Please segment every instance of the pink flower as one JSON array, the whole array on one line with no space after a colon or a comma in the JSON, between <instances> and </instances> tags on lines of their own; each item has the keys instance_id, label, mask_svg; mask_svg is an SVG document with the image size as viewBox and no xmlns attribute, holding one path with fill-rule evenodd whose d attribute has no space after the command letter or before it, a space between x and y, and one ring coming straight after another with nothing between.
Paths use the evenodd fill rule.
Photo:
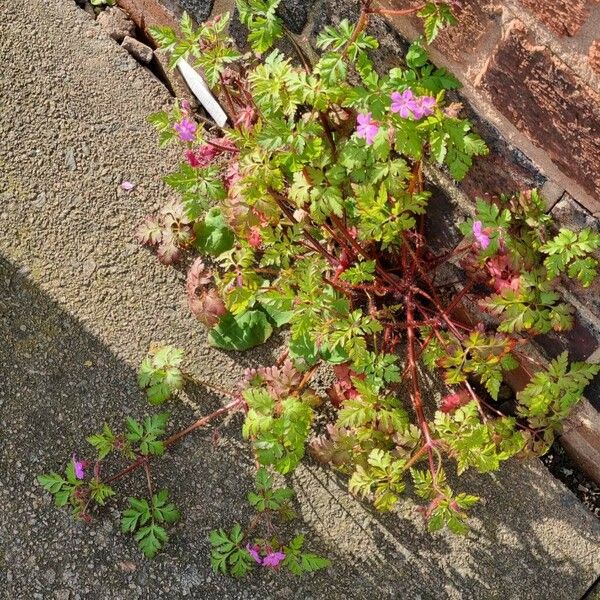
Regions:
<instances>
[{"instance_id":1,"label":"pink flower","mask_svg":"<svg viewBox=\"0 0 600 600\"><path fill-rule=\"evenodd\" d=\"M130 191L134 189L135 186L136 185L128 181L123 181L120 186L123 190L128 191Z\"/></svg>"},{"instance_id":2,"label":"pink flower","mask_svg":"<svg viewBox=\"0 0 600 600\"><path fill-rule=\"evenodd\" d=\"M187 118L183 118L179 123L175 123L174 126L175 131L177 132L181 141L191 142L195 140L195 135L197 127L195 122Z\"/></svg>"},{"instance_id":3,"label":"pink flower","mask_svg":"<svg viewBox=\"0 0 600 600\"><path fill-rule=\"evenodd\" d=\"M251 228L250 233L248 239L249 245L255 249L258 249L262 244L262 239L260 229L255 226Z\"/></svg>"},{"instance_id":4,"label":"pink flower","mask_svg":"<svg viewBox=\"0 0 600 600\"><path fill-rule=\"evenodd\" d=\"M400 115L400 117L405 119L409 117L416 107L415 99L412 90L408 89L403 92L404 93L394 92L391 95L392 102L391 111Z\"/></svg>"},{"instance_id":5,"label":"pink flower","mask_svg":"<svg viewBox=\"0 0 600 600\"><path fill-rule=\"evenodd\" d=\"M262 560L259 553L260 547L257 545L251 545L249 542L246 546L246 548L249 553L252 557L258 564L262 564Z\"/></svg>"},{"instance_id":6,"label":"pink flower","mask_svg":"<svg viewBox=\"0 0 600 600\"><path fill-rule=\"evenodd\" d=\"M419 120L424 117L429 116L433 114L436 101L434 97L428 96L420 96L415 99L414 107L411 109L416 120Z\"/></svg>"},{"instance_id":7,"label":"pink flower","mask_svg":"<svg viewBox=\"0 0 600 600\"><path fill-rule=\"evenodd\" d=\"M285 559L285 553L280 551L275 552L269 552L264 558L262 562L263 566L270 568L276 568L283 559Z\"/></svg>"},{"instance_id":8,"label":"pink flower","mask_svg":"<svg viewBox=\"0 0 600 600\"><path fill-rule=\"evenodd\" d=\"M371 112L364 114L358 114L357 119L358 126L356 132L358 137L365 139L365 140L368 145L372 144L373 141L379 130L377 123L371 119Z\"/></svg>"},{"instance_id":9,"label":"pink flower","mask_svg":"<svg viewBox=\"0 0 600 600\"><path fill-rule=\"evenodd\" d=\"M484 233L483 226L481 221L474 221L472 228L473 234L475 238L480 245L483 250L486 250L490 243L490 239L488 235Z\"/></svg>"},{"instance_id":10,"label":"pink flower","mask_svg":"<svg viewBox=\"0 0 600 600\"><path fill-rule=\"evenodd\" d=\"M74 467L75 477L80 480L84 479L85 473L84 474L85 461L78 461L76 457L75 453L73 453L72 458L72 462Z\"/></svg>"}]
</instances>

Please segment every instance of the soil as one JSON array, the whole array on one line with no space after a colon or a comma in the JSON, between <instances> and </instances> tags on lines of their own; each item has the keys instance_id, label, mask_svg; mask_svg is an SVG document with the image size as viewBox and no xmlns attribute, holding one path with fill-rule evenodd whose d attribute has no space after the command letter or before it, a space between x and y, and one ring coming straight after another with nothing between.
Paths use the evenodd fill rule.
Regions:
<instances>
[{"instance_id":1,"label":"soil","mask_svg":"<svg viewBox=\"0 0 600 600\"><path fill-rule=\"evenodd\" d=\"M572 491L587 509L598 518L600 518L600 487L593 481L587 477L569 457L559 442L556 442L549 451L542 459L542 461L549 471L553 475Z\"/></svg>"}]
</instances>

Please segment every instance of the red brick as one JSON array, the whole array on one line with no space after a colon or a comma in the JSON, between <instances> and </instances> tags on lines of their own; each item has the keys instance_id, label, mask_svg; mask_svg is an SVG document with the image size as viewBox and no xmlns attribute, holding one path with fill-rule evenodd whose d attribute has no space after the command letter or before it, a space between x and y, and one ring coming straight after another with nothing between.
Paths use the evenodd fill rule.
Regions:
<instances>
[{"instance_id":1,"label":"red brick","mask_svg":"<svg viewBox=\"0 0 600 600\"><path fill-rule=\"evenodd\" d=\"M459 21L458 25L445 28L439 35L433 45L440 52L457 62L464 62L488 36L491 27L497 27L499 32L500 17L502 10L499 0L463 0L460 8L454 9L454 13ZM381 0L376 6L386 9L408 8L421 5L422 0L402 0ZM415 29L422 32L422 22L416 15L407 19ZM408 17L396 17L390 16L389 20L393 23L399 23Z\"/></svg>"},{"instance_id":2,"label":"red brick","mask_svg":"<svg viewBox=\"0 0 600 600\"><path fill-rule=\"evenodd\" d=\"M593 196L600 197L600 146L598 133L600 129L600 95L587 86L576 74L545 47L531 44L522 22L514 21L492 58L479 84L488 93L490 101L522 132L529 137L534 144L542 148L563 173L574 180Z\"/></svg>"},{"instance_id":3,"label":"red brick","mask_svg":"<svg viewBox=\"0 0 600 600\"><path fill-rule=\"evenodd\" d=\"M560 36L568 35L574 36L585 22L589 14L589 2L585 0L519 0L526 7L550 29Z\"/></svg>"},{"instance_id":4,"label":"red brick","mask_svg":"<svg viewBox=\"0 0 600 600\"><path fill-rule=\"evenodd\" d=\"M493 28L500 29L500 17L502 10L498 2L477 0L463 0L460 8L453 10L458 20L458 24L444 29L433 44L436 49L459 63L465 62L470 56L489 36Z\"/></svg>"},{"instance_id":5,"label":"red brick","mask_svg":"<svg viewBox=\"0 0 600 600\"><path fill-rule=\"evenodd\" d=\"M600 75L600 40L595 40L590 47L588 55L589 62L591 67Z\"/></svg>"}]
</instances>

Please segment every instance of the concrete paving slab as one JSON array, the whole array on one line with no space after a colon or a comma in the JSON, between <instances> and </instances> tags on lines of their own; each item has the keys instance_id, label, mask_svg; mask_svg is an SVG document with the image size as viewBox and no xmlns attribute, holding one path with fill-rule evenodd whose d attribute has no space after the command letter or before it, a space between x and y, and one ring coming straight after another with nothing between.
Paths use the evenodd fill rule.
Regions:
<instances>
[{"instance_id":1,"label":"concrete paving slab","mask_svg":"<svg viewBox=\"0 0 600 600\"><path fill-rule=\"evenodd\" d=\"M145 116L170 100L164 89L69 0L32 0L0 3L0 441L0 589L5 599L224 599L488 599L579 600L600 572L600 524L537 461L511 464L496 475L461 477L460 488L487 498L475 512L472 533L466 538L426 534L409 498L392 515L381 516L347 494L344 478L308 462L290 479L299 496L300 525L316 549L333 559L331 569L299 580L287 575L260 572L241 582L214 575L209 568L207 534L212 528L247 518L244 499L252 480L251 459L239 436L239 417L222 430L222 442L215 448L208 433L198 433L157 465L156 482L170 489L184 515L164 553L153 561L142 560L132 540L118 533L118 511L111 507L91 526L73 522L66 511L56 510L34 480L38 473L58 468L105 421L118 426L125 414L140 415L147 409L135 384L135 371L151 340L174 343L188 349L190 370L224 385L233 383L245 367L273 359L281 338L251 354L227 354L208 347L204 330L191 318L185 306L182 272L162 266L132 239L135 225L169 196L159 179L176 164L176 155L159 150ZM189 404L172 404L175 424L183 424L222 401L199 388L189 391ZM133 477L127 491L143 492L143 478ZM135 191L126 194L118 186L125 179L136 183Z\"/></svg>"}]
</instances>

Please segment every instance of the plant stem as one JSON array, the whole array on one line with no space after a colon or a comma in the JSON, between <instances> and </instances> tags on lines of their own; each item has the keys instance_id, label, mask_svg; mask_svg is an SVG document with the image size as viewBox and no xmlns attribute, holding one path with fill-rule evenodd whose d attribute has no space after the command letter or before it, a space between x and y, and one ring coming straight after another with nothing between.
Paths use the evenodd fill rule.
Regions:
<instances>
[{"instance_id":1,"label":"plant stem","mask_svg":"<svg viewBox=\"0 0 600 600\"><path fill-rule=\"evenodd\" d=\"M313 246L313 249L317 251L324 256L331 265L337 264L337 259L327 251L305 227L303 227L303 233ZM287 198L275 190L271 188L269 190L282 210L289 220L296 224L299 223L287 205Z\"/></svg>"},{"instance_id":2,"label":"plant stem","mask_svg":"<svg viewBox=\"0 0 600 600\"><path fill-rule=\"evenodd\" d=\"M148 463L147 462L143 464L143 466L146 476L147 484L149 492L150 499L152 499L153 495L153 488L150 470Z\"/></svg>"},{"instance_id":3,"label":"plant stem","mask_svg":"<svg viewBox=\"0 0 600 600\"><path fill-rule=\"evenodd\" d=\"M374 14L384 16L405 16L413 14L421 10L425 7L425 4L421 4L415 7L404 9L397 9L375 8L370 8L366 10L367 14Z\"/></svg>"},{"instance_id":4,"label":"plant stem","mask_svg":"<svg viewBox=\"0 0 600 600\"><path fill-rule=\"evenodd\" d=\"M164 442L164 447L167 448L194 431L202 427L221 415L231 412L241 407L244 403L244 399L236 399L223 407L206 416L202 417L186 428L168 438ZM141 467L146 467L152 457L149 455L147 456L141 456L132 463L105 481L103 482L107 485L118 480Z\"/></svg>"},{"instance_id":5,"label":"plant stem","mask_svg":"<svg viewBox=\"0 0 600 600\"><path fill-rule=\"evenodd\" d=\"M419 425L424 437L427 450L429 466L432 476L435 480L436 471L434 462L432 449L433 445L429 428L424 412L418 378L418 372L415 357L415 342L413 298L413 294L410 290L406 296L406 305L408 328L407 327L408 339L408 361L411 377L411 387L412 385L411 399Z\"/></svg>"}]
</instances>

